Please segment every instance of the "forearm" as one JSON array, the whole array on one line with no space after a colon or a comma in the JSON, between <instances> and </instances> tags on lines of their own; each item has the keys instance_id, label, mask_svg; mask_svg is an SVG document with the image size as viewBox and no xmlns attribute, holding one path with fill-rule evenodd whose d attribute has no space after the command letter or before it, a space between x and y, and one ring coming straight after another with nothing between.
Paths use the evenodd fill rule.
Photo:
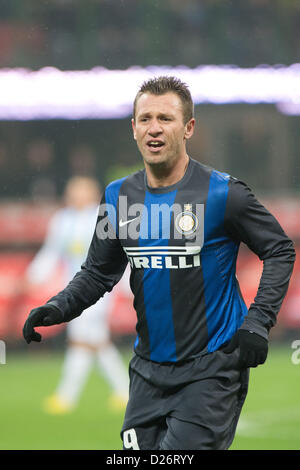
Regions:
<instances>
[{"instance_id":1,"label":"forearm","mask_svg":"<svg viewBox=\"0 0 300 470\"><path fill-rule=\"evenodd\" d=\"M270 330L276 323L278 314L287 291L295 260L295 250L291 241L287 240L283 247L276 253L272 256L264 260L263 270L260 281L256 297L250 307L244 322L241 328L252 331L268 339L268 334Z\"/></svg>"},{"instance_id":2,"label":"forearm","mask_svg":"<svg viewBox=\"0 0 300 470\"><path fill-rule=\"evenodd\" d=\"M96 283L95 283L93 279L79 272L67 286L63 290L53 297L47 302L56 306L62 313L65 322L69 321L78 316L87 308L92 305L104 295L105 289Z\"/></svg>"},{"instance_id":3,"label":"forearm","mask_svg":"<svg viewBox=\"0 0 300 470\"><path fill-rule=\"evenodd\" d=\"M67 286L67 287L46 302L56 306L62 313L65 321L69 321L78 316L86 309L98 301L106 292L110 292L114 286L120 279L127 265L123 262L109 273L104 270L101 272L94 270L85 263L82 268L74 277Z\"/></svg>"}]
</instances>

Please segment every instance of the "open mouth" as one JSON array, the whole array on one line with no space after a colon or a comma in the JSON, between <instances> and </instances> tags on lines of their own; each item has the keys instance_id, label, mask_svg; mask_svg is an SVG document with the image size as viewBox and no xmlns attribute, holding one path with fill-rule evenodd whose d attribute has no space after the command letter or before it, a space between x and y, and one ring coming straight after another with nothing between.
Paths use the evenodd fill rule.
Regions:
<instances>
[{"instance_id":1,"label":"open mouth","mask_svg":"<svg viewBox=\"0 0 300 470\"><path fill-rule=\"evenodd\" d=\"M161 141L153 140L151 140L147 142L147 146L152 150L150 151L157 151L161 149L165 144Z\"/></svg>"}]
</instances>

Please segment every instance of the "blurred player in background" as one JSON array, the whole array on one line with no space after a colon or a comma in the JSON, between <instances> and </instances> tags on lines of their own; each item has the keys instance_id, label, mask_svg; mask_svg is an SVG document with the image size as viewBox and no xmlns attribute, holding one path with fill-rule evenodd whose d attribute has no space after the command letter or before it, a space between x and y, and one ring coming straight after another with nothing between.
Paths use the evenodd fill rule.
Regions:
<instances>
[{"instance_id":1,"label":"blurred player in background","mask_svg":"<svg viewBox=\"0 0 300 470\"><path fill-rule=\"evenodd\" d=\"M125 408L128 397L128 375L119 352L110 340L108 321L108 314L112 295L107 294L99 301L90 307L79 317L67 324L67 334L68 346L64 361L61 379L54 394L45 400L44 406L46 411L53 414L59 414L71 411L77 404L95 358L99 368L104 374L112 389L112 394L110 398L110 406L116 410ZM50 222L47 235L44 244L31 263L27 271L27 283L33 285L47 282L61 263L65 266L66 277L68 282L76 273L85 259L95 227L100 197L100 187L93 178L77 176L70 179L66 186L65 193L65 199L66 207L57 211Z\"/></svg>"}]
</instances>

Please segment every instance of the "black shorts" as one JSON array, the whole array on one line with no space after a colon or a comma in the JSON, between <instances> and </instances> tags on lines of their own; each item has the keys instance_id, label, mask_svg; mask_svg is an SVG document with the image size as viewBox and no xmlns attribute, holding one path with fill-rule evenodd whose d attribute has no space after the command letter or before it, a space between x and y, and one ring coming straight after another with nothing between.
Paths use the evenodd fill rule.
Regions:
<instances>
[{"instance_id":1,"label":"black shorts","mask_svg":"<svg viewBox=\"0 0 300 470\"><path fill-rule=\"evenodd\" d=\"M121 434L124 449L157 450L223 450L228 449L233 440L241 410L247 393L248 387L249 369L241 370L238 365L239 354L237 350L230 354L218 351L199 357L191 361L181 364L159 364L134 356L130 363L130 394Z\"/></svg>"}]
</instances>

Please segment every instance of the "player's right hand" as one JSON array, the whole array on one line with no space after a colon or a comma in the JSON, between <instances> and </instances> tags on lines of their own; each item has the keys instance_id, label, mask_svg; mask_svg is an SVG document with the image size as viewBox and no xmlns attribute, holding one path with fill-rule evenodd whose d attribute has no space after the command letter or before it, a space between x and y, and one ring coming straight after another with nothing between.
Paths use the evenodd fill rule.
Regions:
<instances>
[{"instance_id":1,"label":"player's right hand","mask_svg":"<svg viewBox=\"0 0 300 470\"><path fill-rule=\"evenodd\" d=\"M63 321L63 315L58 308L51 304L47 304L40 307L33 309L30 313L24 325L23 330L23 335L25 339L28 344L32 341L41 342L42 337L39 333L34 330L35 327L44 326L49 326L62 323Z\"/></svg>"}]
</instances>

